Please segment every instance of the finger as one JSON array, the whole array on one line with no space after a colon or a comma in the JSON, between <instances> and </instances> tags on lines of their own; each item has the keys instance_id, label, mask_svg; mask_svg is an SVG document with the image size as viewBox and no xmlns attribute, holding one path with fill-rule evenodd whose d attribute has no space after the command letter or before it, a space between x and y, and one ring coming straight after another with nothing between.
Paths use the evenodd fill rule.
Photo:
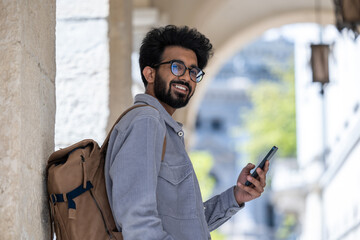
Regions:
<instances>
[{"instance_id":1,"label":"finger","mask_svg":"<svg viewBox=\"0 0 360 240\"><path fill-rule=\"evenodd\" d=\"M258 197L262 194L259 191L255 190L255 188L248 186L243 185L243 184L240 183L238 184L239 188L243 190L249 194L251 199L259 198Z\"/></svg>"},{"instance_id":2,"label":"finger","mask_svg":"<svg viewBox=\"0 0 360 240\"><path fill-rule=\"evenodd\" d=\"M251 170L252 169L256 166L255 165L251 163L249 163L244 167Z\"/></svg>"},{"instance_id":3,"label":"finger","mask_svg":"<svg viewBox=\"0 0 360 240\"><path fill-rule=\"evenodd\" d=\"M250 170L256 167L255 166L255 165L251 163L248 163L245 168L249 169Z\"/></svg>"},{"instance_id":4,"label":"finger","mask_svg":"<svg viewBox=\"0 0 360 240\"><path fill-rule=\"evenodd\" d=\"M264 170L265 174L268 172L269 168L269 164L270 164L268 159L265 163Z\"/></svg>"},{"instance_id":5,"label":"finger","mask_svg":"<svg viewBox=\"0 0 360 240\"><path fill-rule=\"evenodd\" d=\"M252 169L255 168L255 165L251 163L249 163L243 168L242 172L246 173L246 175L249 175Z\"/></svg>"},{"instance_id":6,"label":"finger","mask_svg":"<svg viewBox=\"0 0 360 240\"><path fill-rule=\"evenodd\" d=\"M264 187L262 183L258 180L250 176L249 177L248 175L247 180L250 182L255 186L251 189L253 189L261 194L264 190Z\"/></svg>"},{"instance_id":7,"label":"finger","mask_svg":"<svg viewBox=\"0 0 360 240\"><path fill-rule=\"evenodd\" d=\"M262 187L265 187L266 185L266 172L259 168L260 169L257 169L258 176L259 176L258 180L259 180Z\"/></svg>"}]
</instances>

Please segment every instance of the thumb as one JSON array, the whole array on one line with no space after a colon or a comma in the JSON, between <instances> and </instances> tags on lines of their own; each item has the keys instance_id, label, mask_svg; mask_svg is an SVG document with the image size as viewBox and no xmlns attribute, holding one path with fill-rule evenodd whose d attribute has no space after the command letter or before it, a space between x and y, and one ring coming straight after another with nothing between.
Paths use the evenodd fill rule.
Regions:
<instances>
[{"instance_id":1,"label":"thumb","mask_svg":"<svg viewBox=\"0 0 360 240\"><path fill-rule=\"evenodd\" d=\"M248 163L244 169L244 170L246 173L250 173L250 171L256 166L254 164L250 163Z\"/></svg>"}]
</instances>

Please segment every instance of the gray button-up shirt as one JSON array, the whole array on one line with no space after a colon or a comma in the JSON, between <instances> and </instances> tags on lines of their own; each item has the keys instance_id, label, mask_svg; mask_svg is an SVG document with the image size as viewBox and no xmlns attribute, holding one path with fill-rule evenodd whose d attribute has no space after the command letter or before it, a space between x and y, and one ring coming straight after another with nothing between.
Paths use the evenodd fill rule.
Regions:
<instances>
[{"instance_id":1,"label":"gray button-up shirt","mask_svg":"<svg viewBox=\"0 0 360 240\"><path fill-rule=\"evenodd\" d=\"M184 147L184 134L181 124L177 123L166 111L156 98L146 94L140 94L135 97L135 104L147 104L157 108L147 107L136 108L126 114L116 126L111 134L106 156L105 173L107 191L110 204L118 228L122 230L125 240L161 239L168 240L172 239L181 240L201 240L210 239L210 232L225 222L241 208L237 203L234 196L233 187L203 203L197 179L192 164ZM166 135L166 150L164 160L161 161L162 151L165 133Z\"/></svg>"}]
</instances>

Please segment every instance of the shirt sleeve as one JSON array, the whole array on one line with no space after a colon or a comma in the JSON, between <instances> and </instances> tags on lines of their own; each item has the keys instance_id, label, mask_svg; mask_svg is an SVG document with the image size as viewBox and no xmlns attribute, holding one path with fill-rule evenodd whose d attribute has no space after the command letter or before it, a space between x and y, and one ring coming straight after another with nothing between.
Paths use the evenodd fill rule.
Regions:
<instances>
[{"instance_id":1,"label":"shirt sleeve","mask_svg":"<svg viewBox=\"0 0 360 240\"><path fill-rule=\"evenodd\" d=\"M224 223L240 210L244 207L244 203L239 206L235 199L234 192L234 187L232 187L227 190L219 195L213 197L204 203L205 215L206 220L208 224L209 231L213 231Z\"/></svg>"},{"instance_id":2,"label":"shirt sleeve","mask_svg":"<svg viewBox=\"0 0 360 240\"><path fill-rule=\"evenodd\" d=\"M122 232L124 239L133 239L131 240L143 239L146 235L146 239L167 240L173 240L170 234L164 231L162 222L158 215L157 208L156 192L158 172L160 168L163 143L166 130L164 125L161 124L160 120L152 116L143 117L134 120L126 131L122 133L118 133L114 142L114 147L110 157L112 158L109 174L112 181L112 203L114 218L118 225L122 227ZM117 138L126 140L121 144L117 143Z\"/></svg>"}]
</instances>

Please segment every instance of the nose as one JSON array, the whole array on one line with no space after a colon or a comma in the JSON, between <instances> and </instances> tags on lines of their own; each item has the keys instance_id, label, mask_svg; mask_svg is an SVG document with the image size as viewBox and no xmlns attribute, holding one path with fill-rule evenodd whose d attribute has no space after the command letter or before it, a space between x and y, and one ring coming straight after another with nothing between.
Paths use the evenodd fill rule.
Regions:
<instances>
[{"instance_id":1,"label":"nose","mask_svg":"<svg viewBox=\"0 0 360 240\"><path fill-rule=\"evenodd\" d=\"M194 90L196 86L196 81L195 83L192 79L191 81L190 73L190 69L188 68L186 68L185 73L182 75L180 80L183 80L188 86L191 93L193 88Z\"/></svg>"},{"instance_id":2,"label":"nose","mask_svg":"<svg viewBox=\"0 0 360 240\"><path fill-rule=\"evenodd\" d=\"M188 82L192 82L190 75L190 69L186 67L184 74L180 77L184 79Z\"/></svg>"}]
</instances>

